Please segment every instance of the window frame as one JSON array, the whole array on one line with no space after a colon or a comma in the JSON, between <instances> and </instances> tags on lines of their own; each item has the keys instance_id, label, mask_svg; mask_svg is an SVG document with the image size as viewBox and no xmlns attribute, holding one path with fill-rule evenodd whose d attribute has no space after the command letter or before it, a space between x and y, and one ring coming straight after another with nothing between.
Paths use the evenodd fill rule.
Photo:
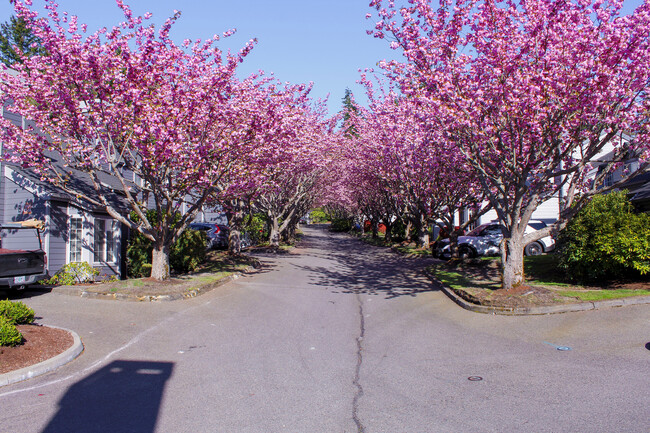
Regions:
<instances>
[{"instance_id":1,"label":"window frame","mask_svg":"<svg viewBox=\"0 0 650 433\"><path fill-rule=\"evenodd\" d=\"M118 221L110 218L102 217L95 217L94 220L92 237L93 241L92 256L93 264L100 266L106 264L116 264L118 261L118 252L119 226ZM98 251L98 229L101 224L102 228L101 232L104 236L99 240L102 240L101 251ZM108 260L109 252L112 257ZM112 248L108 249L110 245Z\"/></svg>"},{"instance_id":2,"label":"window frame","mask_svg":"<svg viewBox=\"0 0 650 433\"><path fill-rule=\"evenodd\" d=\"M84 239L83 226L83 218L79 215L69 215L68 236L68 246L67 263L83 262L83 243ZM78 227L73 227L74 223L78 223ZM73 260L73 253L75 257Z\"/></svg>"}]
</instances>

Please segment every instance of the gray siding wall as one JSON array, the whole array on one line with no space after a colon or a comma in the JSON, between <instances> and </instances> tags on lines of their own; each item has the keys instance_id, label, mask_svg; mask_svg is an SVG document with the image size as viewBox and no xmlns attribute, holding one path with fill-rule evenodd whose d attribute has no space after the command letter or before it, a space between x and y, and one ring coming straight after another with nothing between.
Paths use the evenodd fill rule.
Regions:
<instances>
[{"instance_id":1,"label":"gray siding wall","mask_svg":"<svg viewBox=\"0 0 650 433\"><path fill-rule=\"evenodd\" d=\"M66 246L68 239L68 229L67 204L63 202L58 202L52 201L50 204L50 220L48 221L47 228L49 236L48 267L51 275L53 275L65 265L67 261L67 253Z\"/></svg>"},{"instance_id":2,"label":"gray siding wall","mask_svg":"<svg viewBox=\"0 0 650 433\"><path fill-rule=\"evenodd\" d=\"M5 192L7 180L5 179L4 172L4 165L0 159L0 222L5 222L5 211L4 207L5 199ZM1 147L1 142L0 145Z\"/></svg>"},{"instance_id":3,"label":"gray siding wall","mask_svg":"<svg viewBox=\"0 0 650 433\"><path fill-rule=\"evenodd\" d=\"M99 270L99 274L96 278L96 280L105 280L111 277L117 276L119 279L120 275L120 269L119 263L113 266L100 266L102 267L95 266L95 269Z\"/></svg>"},{"instance_id":4,"label":"gray siding wall","mask_svg":"<svg viewBox=\"0 0 650 433\"><path fill-rule=\"evenodd\" d=\"M9 104L5 104L3 108L3 116L6 120L7 119L13 123L17 126L22 127L22 116L19 115L10 111L6 108Z\"/></svg>"},{"instance_id":5,"label":"gray siding wall","mask_svg":"<svg viewBox=\"0 0 650 433\"><path fill-rule=\"evenodd\" d=\"M5 176L4 164L0 164L0 222L14 222L34 218L46 221L46 229L41 235L42 246L47 255L48 269L49 274L53 275L68 263L69 219L68 202L50 201L42 191L30 187L38 187L28 182L29 186L23 187ZM113 276L121 276L120 265L122 255L121 236L117 241L117 251L118 259L116 264L97 264L93 262L93 242L94 218L97 216L106 218L106 215L96 214L81 210L76 213L83 218L83 228L86 235L83 246L85 258L90 257L89 263L100 271L100 278L107 278ZM39 242L36 230L20 229L22 230L0 230L0 247L11 249L22 249L26 250L39 248ZM28 121L23 125L22 117L8 110L6 103L2 110L2 116L18 126L27 128L35 126L34 122Z\"/></svg>"},{"instance_id":6,"label":"gray siding wall","mask_svg":"<svg viewBox=\"0 0 650 433\"><path fill-rule=\"evenodd\" d=\"M205 222L213 222L217 224L227 224L228 222L226 214L222 211L222 207L218 204L217 206L208 208L209 207L204 207L202 211L197 214L196 221Z\"/></svg>"},{"instance_id":7,"label":"gray siding wall","mask_svg":"<svg viewBox=\"0 0 650 433\"><path fill-rule=\"evenodd\" d=\"M3 176L3 181L5 184L5 199L2 205L4 217L3 223L17 222L33 218L45 220L47 213L46 201L23 189ZM22 249L27 250L39 248L38 238L35 230L29 230L25 229L17 230L3 229L0 235L2 238L2 247L10 249Z\"/></svg>"}]
</instances>

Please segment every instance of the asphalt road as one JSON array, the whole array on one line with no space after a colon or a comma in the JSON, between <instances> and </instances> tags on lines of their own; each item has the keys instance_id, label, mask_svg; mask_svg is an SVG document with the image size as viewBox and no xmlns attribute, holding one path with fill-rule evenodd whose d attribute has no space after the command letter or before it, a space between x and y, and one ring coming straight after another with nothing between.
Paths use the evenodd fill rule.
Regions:
<instances>
[{"instance_id":1,"label":"asphalt road","mask_svg":"<svg viewBox=\"0 0 650 433\"><path fill-rule=\"evenodd\" d=\"M646 305L546 316L513 317L478 314L460 309L417 271L427 262L407 259L340 235L308 227L303 244L290 254L260 256L264 268L194 299L173 302L141 303L85 299L52 293L34 293L22 300L35 309L40 322L77 331L86 347L81 357L49 374L0 388L0 432L266 432L648 432L650 407L650 306Z\"/></svg>"}]
</instances>

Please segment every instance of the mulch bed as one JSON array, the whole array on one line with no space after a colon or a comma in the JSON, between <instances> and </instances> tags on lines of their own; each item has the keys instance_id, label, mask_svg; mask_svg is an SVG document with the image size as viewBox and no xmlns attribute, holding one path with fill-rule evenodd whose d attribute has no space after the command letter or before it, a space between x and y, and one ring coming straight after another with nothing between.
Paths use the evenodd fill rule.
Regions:
<instances>
[{"instance_id":1,"label":"mulch bed","mask_svg":"<svg viewBox=\"0 0 650 433\"><path fill-rule=\"evenodd\" d=\"M510 308L524 308L536 306L544 306L582 302L576 298L561 296L552 290L547 289L543 287L527 285L522 285L511 290L497 289L494 290L471 287L460 289L452 289L456 293L467 301L477 304L487 306Z\"/></svg>"},{"instance_id":2,"label":"mulch bed","mask_svg":"<svg viewBox=\"0 0 650 433\"><path fill-rule=\"evenodd\" d=\"M62 353L73 345L74 340L71 334L65 330L32 324L28 325L18 325L17 327L24 339L22 344L14 347L0 346L0 374L5 373L39 363Z\"/></svg>"}]
</instances>

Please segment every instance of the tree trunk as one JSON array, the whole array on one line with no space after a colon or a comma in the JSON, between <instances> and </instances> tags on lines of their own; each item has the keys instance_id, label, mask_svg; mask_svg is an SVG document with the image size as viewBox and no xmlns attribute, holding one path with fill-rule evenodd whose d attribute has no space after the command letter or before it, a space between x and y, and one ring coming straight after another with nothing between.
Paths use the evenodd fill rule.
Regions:
<instances>
[{"instance_id":1,"label":"tree trunk","mask_svg":"<svg viewBox=\"0 0 650 433\"><path fill-rule=\"evenodd\" d=\"M170 247L160 244L155 244L153 249L152 256L152 263L151 278L161 281L164 280L169 279L170 275L169 255L170 251Z\"/></svg>"},{"instance_id":2,"label":"tree trunk","mask_svg":"<svg viewBox=\"0 0 650 433\"><path fill-rule=\"evenodd\" d=\"M390 246L392 239L392 233L393 223L389 222L385 222L386 231L385 232L385 243L389 244Z\"/></svg>"},{"instance_id":3,"label":"tree trunk","mask_svg":"<svg viewBox=\"0 0 650 433\"><path fill-rule=\"evenodd\" d=\"M273 215L269 213L268 215L269 225L269 245L275 247L279 247L280 243L280 230L277 216Z\"/></svg>"},{"instance_id":4,"label":"tree trunk","mask_svg":"<svg viewBox=\"0 0 650 433\"><path fill-rule=\"evenodd\" d=\"M230 229L228 250L230 254L237 255L241 254L241 230L244 219L243 210L243 205L241 201L234 201L232 204L232 211L227 212L228 222Z\"/></svg>"},{"instance_id":5,"label":"tree trunk","mask_svg":"<svg viewBox=\"0 0 650 433\"><path fill-rule=\"evenodd\" d=\"M235 255L241 254L241 231L237 228L231 228L229 235L229 253Z\"/></svg>"},{"instance_id":6,"label":"tree trunk","mask_svg":"<svg viewBox=\"0 0 650 433\"><path fill-rule=\"evenodd\" d=\"M296 237L297 223L292 223L288 225L286 229L282 232L281 237L284 243L289 244L289 245L294 244Z\"/></svg>"},{"instance_id":7,"label":"tree trunk","mask_svg":"<svg viewBox=\"0 0 650 433\"><path fill-rule=\"evenodd\" d=\"M501 250L502 289L510 290L524 283L525 282L524 273L523 250L523 246L521 236L519 239L513 238L506 238L502 241Z\"/></svg>"},{"instance_id":8,"label":"tree trunk","mask_svg":"<svg viewBox=\"0 0 650 433\"><path fill-rule=\"evenodd\" d=\"M408 242L412 241L411 240L412 222L409 218L405 229L405 240Z\"/></svg>"},{"instance_id":9,"label":"tree trunk","mask_svg":"<svg viewBox=\"0 0 650 433\"><path fill-rule=\"evenodd\" d=\"M419 230L418 241L418 247L424 249L429 249L430 247L430 236L426 227Z\"/></svg>"},{"instance_id":10,"label":"tree trunk","mask_svg":"<svg viewBox=\"0 0 650 433\"><path fill-rule=\"evenodd\" d=\"M459 258L458 237L458 232L454 230L452 230L450 235L449 236L449 245L451 257L453 259L457 259Z\"/></svg>"},{"instance_id":11,"label":"tree trunk","mask_svg":"<svg viewBox=\"0 0 650 433\"><path fill-rule=\"evenodd\" d=\"M421 215L416 219L415 223L417 231L417 246L420 248L426 249L430 248L430 243L429 228L426 216L425 215Z\"/></svg>"}]
</instances>

